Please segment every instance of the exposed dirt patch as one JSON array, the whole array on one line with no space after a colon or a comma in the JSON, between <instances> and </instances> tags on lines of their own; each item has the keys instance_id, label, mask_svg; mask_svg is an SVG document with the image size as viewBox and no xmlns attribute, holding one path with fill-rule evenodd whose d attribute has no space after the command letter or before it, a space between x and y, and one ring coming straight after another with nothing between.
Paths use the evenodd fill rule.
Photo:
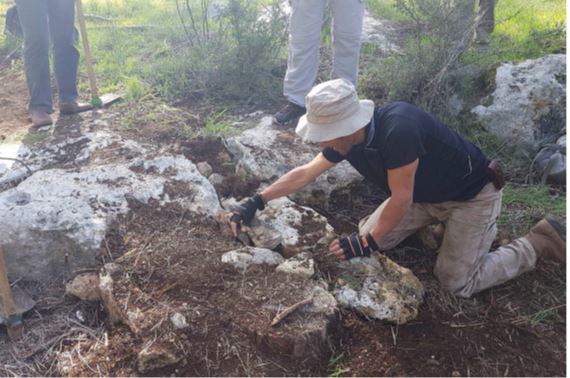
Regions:
<instances>
[{"instance_id":1,"label":"exposed dirt patch","mask_svg":"<svg viewBox=\"0 0 570 378\"><path fill-rule=\"evenodd\" d=\"M302 375L321 375L328 356L328 346L324 344L318 353L311 349L304 349L306 344L312 347L316 343L308 343L306 338L317 337L306 333L299 334L300 326L316 315L301 311L293 314L274 329L268 325L278 311L303 299L306 282L287 279L265 266L255 266L241 272L220 262L221 253L242 246L228 238L221 238L217 224L211 221L187 216L186 212L175 207L139 206L130 216L117 223L118 230L109 235L109 245L124 253L117 260L122 270L115 278L114 288L116 299L125 309L130 325L117 327L110 333L104 349L98 338L78 344L72 342L62 347L61 352L73 355L82 355L86 363L70 364L66 374L77 376L93 375L93 367L103 375L138 375L138 354L149 342L169 351L179 361L170 365L144 371L143 375L166 376L173 374L185 376ZM181 330L174 329L169 317L177 312L185 317L189 327Z\"/></svg>"},{"instance_id":2,"label":"exposed dirt patch","mask_svg":"<svg viewBox=\"0 0 570 378\"><path fill-rule=\"evenodd\" d=\"M23 71L12 69L0 69L0 109L3 109L0 113L0 139L2 135L9 135L20 132L24 132L29 128L30 124L28 120L27 105L27 88Z\"/></svg>"}]
</instances>

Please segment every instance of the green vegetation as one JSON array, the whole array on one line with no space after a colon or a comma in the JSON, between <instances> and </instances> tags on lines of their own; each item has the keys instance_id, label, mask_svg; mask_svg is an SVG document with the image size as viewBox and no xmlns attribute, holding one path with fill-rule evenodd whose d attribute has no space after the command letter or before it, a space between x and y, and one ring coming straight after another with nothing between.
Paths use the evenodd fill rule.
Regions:
<instances>
[{"instance_id":1,"label":"green vegetation","mask_svg":"<svg viewBox=\"0 0 570 378\"><path fill-rule=\"evenodd\" d=\"M150 2L141 0L118 1L102 0L85 0L86 13L96 15L102 18L91 18L88 23L89 37L96 63L96 73L102 84L101 92L125 89L133 99L141 98L148 90L168 99L178 99L193 95L242 99L245 92L250 96L270 91L276 78L269 74L277 59L281 57L286 40L285 27L286 20L274 2L267 6L255 1L229 0L226 7L220 9L208 7L213 4L207 1L175 1L155 0ZM260 18L263 11L266 17Z\"/></svg>"},{"instance_id":2,"label":"green vegetation","mask_svg":"<svg viewBox=\"0 0 570 378\"><path fill-rule=\"evenodd\" d=\"M235 133L235 129L231 127L228 123L223 120L223 117L227 110L223 110L218 112L210 114L206 118L205 126L202 131L205 136L216 137L229 135Z\"/></svg>"},{"instance_id":3,"label":"green vegetation","mask_svg":"<svg viewBox=\"0 0 570 378\"><path fill-rule=\"evenodd\" d=\"M350 368L344 368L339 364L340 360L344 357L344 353L341 353L337 355L333 354L330 358L328 364L329 375L328 376L332 378L340 377L350 372Z\"/></svg>"},{"instance_id":4,"label":"green vegetation","mask_svg":"<svg viewBox=\"0 0 570 378\"><path fill-rule=\"evenodd\" d=\"M495 16L496 26L490 40L491 49L487 51L471 51L465 55L465 62L472 62L490 64L507 61L519 61L532 58L536 58L547 53L565 52L566 40L566 2L562 0L502 0L497 2ZM368 9L378 17L394 21L411 22L411 16L403 11L401 4L411 1L381 0L368 0L367 5ZM445 4L445 1L438 3ZM432 5L431 9L435 9Z\"/></svg>"},{"instance_id":5,"label":"green vegetation","mask_svg":"<svg viewBox=\"0 0 570 378\"><path fill-rule=\"evenodd\" d=\"M213 1L123 0L84 0L89 38L95 64L95 72L101 93L125 91L129 100L139 100L150 91L168 100L207 96L217 98L246 99L252 96L276 95L280 90L279 82L282 78L271 74L272 69L285 57L286 31L286 18L277 5L277 1L237 0L227 0L224 7L216 8ZM0 33L0 54L6 55L22 43ZM88 92L87 80L82 72L79 88L81 92ZM0 12L5 12L9 4L7 0L0 0ZM81 72L85 71L82 53Z\"/></svg>"},{"instance_id":6,"label":"green vegetation","mask_svg":"<svg viewBox=\"0 0 570 378\"><path fill-rule=\"evenodd\" d=\"M508 231L511 236L522 236L533 225L539 220L548 214L554 215L558 217L565 217L566 211L566 199L564 194L555 192L547 186L535 185L531 186L525 185L514 185L509 183L505 186L503 196L503 206L501 215L498 222L501 229Z\"/></svg>"},{"instance_id":7,"label":"green vegetation","mask_svg":"<svg viewBox=\"0 0 570 378\"><path fill-rule=\"evenodd\" d=\"M562 0L543 1L539 0L504 0L498 2L495 13L496 27L490 39L490 46L486 49L470 48L469 20L457 10L457 1L421 0L368 0L368 8L380 17L396 21L404 28L402 52L393 54L374 66L365 68L361 80L361 87L368 91L368 95L385 100L400 99L415 102L444 117L446 110L446 100L452 93L469 91L473 92L482 90L476 87L484 82L488 71L494 72L495 66L506 61L520 61L541 56L548 53L565 52L566 38L566 3ZM471 72L460 72L457 68L471 66ZM464 2L464 7L477 2L468 0L457 0Z\"/></svg>"},{"instance_id":8,"label":"green vegetation","mask_svg":"<svg viewBox=\"0 0 570 378\"><path fill-rule=\"evenodd\" d=\"M564 307L563 303L562 305L555 306L550 308L541 309L536 312L528 317L529 324L534 327L538 325L547 323L564 322L564 318L560 314L559 309Z\"/></svg>"},{"instance_id":9,"label":"green vegetation","mask_svg":"<svg viewBox=\"0 0 570 378\"><path fill-rule=\"evenodd\" d=\"M410 19L397 8L398 2L397 0L367 0L367 9L376 17L381 19L385 19L395 21L405 21Z\"/></svg>"},{"instance_id":10,"label":"green vegetation","mask_svg":"<svg viewBox=\"0 0 570 378\"><path fill-rule=\"evenodd\" d=\"M492 64L507 61L520 61L532 58L536 58L548 53L556 53L565 52L566 40L566 2L561 0L552 0L548 1L534 0L523 1L517 0L502 0L497 3L496 10L496 28L490 40L491 47L488 51L472 52L465 55L465 62L477 62L481 64Z\"/></svg>"},{"instance_id":11,"label":"green vegetation","mask_svg":"<svg viewBox=\"0 0 570 378\"><path fill-rule=\"evenodd\" d=\"M0 18L0 64L5 56L13 52L21 47L21 41L9 35L4 34L4 23L5 19L3 15ZM5 14L7 9L10 4L7 0L0 0L0 14Z\"/></svg>"}]
</instances>

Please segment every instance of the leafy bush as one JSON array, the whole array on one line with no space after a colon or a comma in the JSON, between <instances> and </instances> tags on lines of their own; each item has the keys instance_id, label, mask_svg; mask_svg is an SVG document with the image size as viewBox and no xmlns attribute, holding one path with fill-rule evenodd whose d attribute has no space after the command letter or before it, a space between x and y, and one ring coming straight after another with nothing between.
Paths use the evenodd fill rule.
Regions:
<instances>
[{"instance_id":1,"label":"leafy bush","mask_svg":"<svg viewBox=\"0 0 570 378\"><path fill-rule=\"evenodd\" d=\"M379 81L384 89L383 96L391 100L403 100L416 103L429 110L437 110L443 108L450 91L448 75L457 65L460 57L469 46L473 33L473 3L469 0L401 0L394 5L410 24L410 33L400 53L392 55L384 60L374 68L363 75L363 86L366 91L366 81Z\"/></svg>"},{"instance_id":2,"label":"leafy bush","mask_svg":"<svg viewBox=\"0 0 570 378\"><path fill-rule=\"evenodd\" d=\"M227 5L218 5L207 0L201 0L197 6L186 1L177 2L177 13L184 32L184 38L171 48L177 53L171 56L166 62L162 61L154 67L151 74L153 81L163 88L164 94L171 96L180 96L187 92L202 93L207 90L210 95L242 99L261 94L265 91L275 87L276 80L283 80L270 74L280 57L287 40L286 27L287 20L276 0L266 7L262 7L257 0L228 0Z\"/></svg>"}]
</instances>

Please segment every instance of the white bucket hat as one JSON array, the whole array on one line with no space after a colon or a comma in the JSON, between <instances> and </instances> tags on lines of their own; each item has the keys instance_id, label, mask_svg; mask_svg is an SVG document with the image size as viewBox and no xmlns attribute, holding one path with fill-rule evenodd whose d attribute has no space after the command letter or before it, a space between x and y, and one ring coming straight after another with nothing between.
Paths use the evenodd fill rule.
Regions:
<instances>
[{"instance_id":1,"label":"white bucket hat","mask_svg":"<svg viewBox=\"0 0 570 378\"><path fill-rule=\"evenodd\" d=\"M324 82L312 88L306 97L307 113L301 117L296 128L296 132L304 141L315 142L328 141L351 134L367 125L370 121L374 110L374 103L370 100L359 100L354 87L350 82L344 79L337 79Z\"/></svg>"}]
</instances>

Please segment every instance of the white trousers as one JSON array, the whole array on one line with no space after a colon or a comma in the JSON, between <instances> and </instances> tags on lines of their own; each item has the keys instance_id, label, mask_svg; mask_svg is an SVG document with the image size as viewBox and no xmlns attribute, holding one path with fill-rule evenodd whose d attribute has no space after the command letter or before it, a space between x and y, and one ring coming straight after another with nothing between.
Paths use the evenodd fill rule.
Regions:
<instances>
[{"instance_id":1,"label":"white trousers","mask_svg":"<svg viewBox=\"0 0 570 378\"><path fill-rule=\"evenodd\" d=\"M332 79L344 78L356 85L360 50L360 41L364 12L364 0L290 0L292 10L290 15L288 63L284 83L284 95L289 101L301 106L305 106L305 97L313 86L317 77L319 62L319 52L322 28L326 6L329 2L332 14L332 28L333 62Z\"/></svg>"}]
</instances>

